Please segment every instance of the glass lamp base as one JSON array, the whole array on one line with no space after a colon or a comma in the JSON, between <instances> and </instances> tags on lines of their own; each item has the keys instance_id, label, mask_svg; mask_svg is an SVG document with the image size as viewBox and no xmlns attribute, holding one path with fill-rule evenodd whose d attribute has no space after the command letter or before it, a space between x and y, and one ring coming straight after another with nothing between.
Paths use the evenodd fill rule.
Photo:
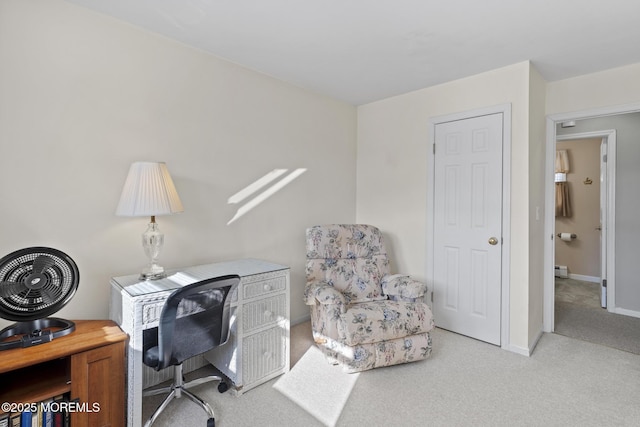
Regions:
<instances>
[{"instance_id":1,"label":"glass lamp base","mask_svg":"<svg viewBox=\"0 0 640 427\"><path fill-rule=\"evenodd\" d=\"M155 280L165 278L166 274L164 268L156 263L153 263L143 269L140 275L140 280Z\"/></svg>"},{"instance_id":2,"label":"glass lamp base","mask_svg":"<svg viewBox=\"0 0 640 427\"><path fill-rule=\"evenodd\" d=\"M148 266L143 269L139 279L144 280L156 280L166 277L166 275L163 267L157 264L156 260L160 253L164 243L164 234L159 229L154 216L152 216L149 224L146 230L142 235L142 242L144 250L150 260Z\"/></svg>"},{"instance_id":3,"label":"glass lamp base","mask_svg":"<svg viewBox=\"0 0 640 427\"><path fill-rule=\"evenodd\" d=\"M167 277L168 276L164 273L157 274L151 275L143 273L141 273L139 277L139 280L149 281L150 280L157 280L162 279Z\"/></svg>"}]
</instances>

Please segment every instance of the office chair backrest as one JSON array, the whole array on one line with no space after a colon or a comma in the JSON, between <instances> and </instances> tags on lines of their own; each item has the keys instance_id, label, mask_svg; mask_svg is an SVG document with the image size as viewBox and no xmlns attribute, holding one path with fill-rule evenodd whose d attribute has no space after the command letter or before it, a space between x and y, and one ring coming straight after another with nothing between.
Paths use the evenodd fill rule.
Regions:
<instances>
[{"instance_id":1,"label":"office chair backrest","mask_svg":"<svg viewBox=\"0 0 640 427\"><path fill-rule=\"evenodd\" d=\"M155 369L160 370L172 365L176 365L191 357L201 354L223 344L228 340L229 334L230 302L229 297L241 279L236 275L229 275L215 278L208 279L185 286L173 292L166 301L160 317L158 329L158 354L159 362Z\"/></svg>"}]
</instances>

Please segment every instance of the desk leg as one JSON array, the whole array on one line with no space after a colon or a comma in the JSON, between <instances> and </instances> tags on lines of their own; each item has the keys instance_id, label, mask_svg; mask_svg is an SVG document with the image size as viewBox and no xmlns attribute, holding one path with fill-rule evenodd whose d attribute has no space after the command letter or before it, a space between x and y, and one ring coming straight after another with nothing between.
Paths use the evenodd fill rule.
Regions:
<instances>
[{"instance_id":1,"label":"desk leg","mask_svg":"<svg viewBox=\"0 0 640 427\"><path fill-rule=\"evenodd\" d=\"M128 427L141 427L142 423L142 401L143 367L141 350L138 350L133 343L133 335L130 339L131 344L128 350L128 395L127 399L128 407ZM141 349L141 341L140 346Z\"/></svg>"},{"instance_id":2,"label":"desk leg","mask_svg":"<svg viewBox=\"0 0 640 427\"><path fill-rule=\"evenodd\" d=\"M129 344L127 350L127 427L142 427L142 401L143 373L142 352L143 342L142 325L141 323L142 315L140 307L131 301L125 300L122 322L121 328L129 335Z\"/></svg>"}]
</instances>

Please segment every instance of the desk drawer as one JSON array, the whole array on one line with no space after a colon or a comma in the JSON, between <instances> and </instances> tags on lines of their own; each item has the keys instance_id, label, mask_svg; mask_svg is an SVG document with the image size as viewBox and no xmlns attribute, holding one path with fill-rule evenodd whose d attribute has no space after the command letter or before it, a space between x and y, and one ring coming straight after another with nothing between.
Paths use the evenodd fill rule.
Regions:
<instances>
[{"instance_id":1,"label":"desk drawer","mask_svg":"<svg viewBox=\"0 0 640 427\"><path fill-rule=\"evenodd\" d=\"M286 303L286 294L281 294L261 300L244 304L242 308L242 314L243 328L245 333L249 333L258 328L269 325L275 324L280 320L288 318Z\"/></svg>"},{"instance_id":2,"label":"desk drawer","mask_svg":"<svg viewBox=\"0 0 640 427\"><path fill-rule=\"evenodd\" d=\"M142 324L144 328L152 327L156 326L162 312L166 298L166 297L160 299L155 299L146 301L141 304Z\"/></svg>"},{"instance_id":3,"label":"desk drawer","mask_svg":"<svg viewBox=\"0 0 640 427\"><path fill-rule=\"evenodd\" d=\"M243 279L241 283L243 293L243 297L245 300L267 294L286 290L287 280L285 275L280 274L279 276L274 276L273 274L265 275L267 274L254 278L258 280L254 280L250 281Z\"/></svg>"},{"instance_id":4,"label":"desk drawer","mask_svg":"<svg viewBox=\"0 0 640 427\"><path fill-rule=\"evenodd\" d=\"M242 381L246 389L251 388L252 384L258 381L262 382L267 377L277 373L281 373L285 371L287 344L288 339L286 328L279 326L249 336L245 336L243 340L243 346Z\"/></svg>"}]
</instances>

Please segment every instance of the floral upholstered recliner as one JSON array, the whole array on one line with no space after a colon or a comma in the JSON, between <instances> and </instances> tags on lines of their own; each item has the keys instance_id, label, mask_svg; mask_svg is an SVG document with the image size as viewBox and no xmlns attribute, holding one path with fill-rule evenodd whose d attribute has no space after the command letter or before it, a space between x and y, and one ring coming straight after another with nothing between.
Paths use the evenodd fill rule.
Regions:
<instances>
[{"instance_id":1,"label":"floral upholstered recliner","mask_svg":"<svg viewBox=\"0 0 640 427\"><path fill-rule=\"evenodd\" d=\"M374 368L426 359L431 353L431 341L430 332L433 328L432 310L422 301L427 286L404 275L390 275L388 259L381 234L378 228L368 225L324 225L308 228L306 234L306 276L305 303L311 307L311 320L314 340L330 362L341 365L346 372L358 372Z\"/></svg>"}]
</instances>

